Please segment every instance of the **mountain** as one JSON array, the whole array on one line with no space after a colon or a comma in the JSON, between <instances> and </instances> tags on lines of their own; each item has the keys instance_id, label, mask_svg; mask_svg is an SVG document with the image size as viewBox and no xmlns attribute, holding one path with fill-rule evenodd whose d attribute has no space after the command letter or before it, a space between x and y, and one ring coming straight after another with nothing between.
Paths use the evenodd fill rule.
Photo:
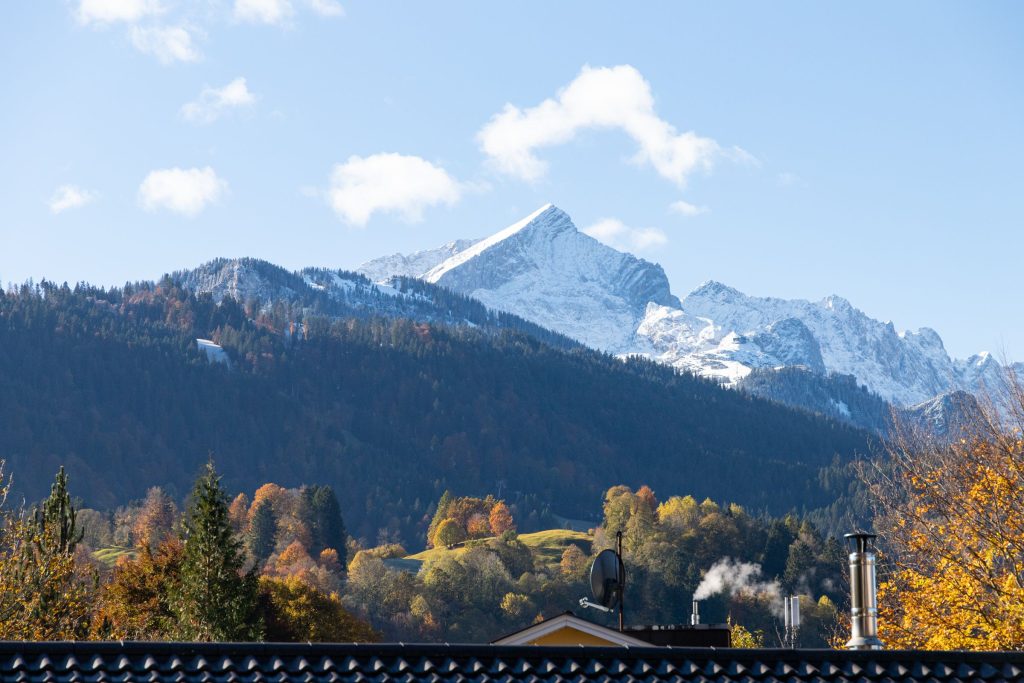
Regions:
<instances>
[{"instance_id":1,"label":"mountain","mask_svg":"<svg viewBox=\"0 0 1024 683\"><path fill-rule=\"evenodd\" d=\"M898 332L892 323L873 320L839 295L812 301L749 296L720 282L705 282L681 300L673 295L662 267L604 245L577 230L566 213L548 204L521 221L479 241L462 241L463 247L434 250L425 265L452 251L442 262L414 275L478 300L490 308L510 312L600 350L619 355L639 355L734 386L753 370L796 366L823 376L846 375L884 400L901 407L914 405L950 391L973 391L998 385L1003 368L986 352L964 360L951 359L934 329ZM388 264L407 275L406 262L392 257L363 266L377 277L389 274Z\"/></svg>"},{"instance_id":2,"label":"mountain","mask_svg":"<svg viewBox=\"0 0 1024 683\"><path fill-rule=\"evenodd\" d=\"M432 268L418 275L428 282L443 286L471 297L494 309L508 311L595 348L615 353L626 353L634 350L634 330L651 302L668 306L679 306L679 300L671 294L667 277L659 265L611 249L577 230L566 213L551 205L546 205L522 220L454 254ZM373 271L379 275L384 272L374 266Z\"/></svg>"},{"instance_id":3,"label":"mountain","mask_svg":"<svg viewBox=\"0 0 1024 683\"><path fill-rule=\"evenodd\" d=\"M822 372L851 375L870 390L890 402L902 406L918 403L955 388L977 390L979 380L992 381L1000 366L990 359L969 364L959 363L948 356L939 336L934 330L923 328L915 332L898 333L892 323L873 320L840 296L831 296L816 302L749 296L717 282L710 282L702 285L684 298L682 308L691 318L709 322L701 331L701 343L681 352L660 353L659 360L681 367L698 367L707 375L720 375L732 381L752 368L800 365ZM716 361L739 364L732 375L720 371L712 365Z\"/></svg>"},{"instance_id":4,"label":"mountain","mask_svg":"<svg viewBox=\"0 0 1024 683\"><path fill-rule=\"evenodd\" d=\"M363 275L350 271L309 268L293 272L265 261L249 258L220 258L188 270L179 271L165 277L161 283L168 287L177 286L200 295L208 295L217 304L228 298L246 305L255 318L260 312L277 312L297 321L309 316L323 316L331 318L401 318L416 321L469 326L494 333L506 330L520 331L557 348L572 348L579 344L564 336L507 312L491 310L475 300L430 283L401 276L389 276L386 281L372 282Z\"/></svg>"},{"instance_id":5,"label":"mountain","mask_svg":"<svg viewBox=\"0 0 1024 683\"><path fill-rule=\"evenodd\" d=\"M983 410L975 395L962 391L950 391L904 410L905 417L910 425L942 439L949 438L959 438L970 435L977 427L977 418Z\"/></svg>"}]
</instances>

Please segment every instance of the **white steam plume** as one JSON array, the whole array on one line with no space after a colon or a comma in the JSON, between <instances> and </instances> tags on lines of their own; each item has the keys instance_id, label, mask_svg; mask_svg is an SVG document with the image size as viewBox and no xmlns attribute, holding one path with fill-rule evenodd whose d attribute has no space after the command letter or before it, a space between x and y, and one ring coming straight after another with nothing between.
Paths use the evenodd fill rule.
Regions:
<instances>
[{"instance_id":1,"label":"white steam plume","mask_svg":"<svg viewBox=\"0 0 1024 683\"><path fill-rule=\"evenodd\" d=\"M707 571L693 596L695 600L702 600L724 592L733 595L739 593L748 593L756 595L767 595L773 603L781 603L780 592L781 588L777 581L765 581L762 576L762 569L759 564L742 562L726 557L718 561Z\"/></svg>"}]
</instances>

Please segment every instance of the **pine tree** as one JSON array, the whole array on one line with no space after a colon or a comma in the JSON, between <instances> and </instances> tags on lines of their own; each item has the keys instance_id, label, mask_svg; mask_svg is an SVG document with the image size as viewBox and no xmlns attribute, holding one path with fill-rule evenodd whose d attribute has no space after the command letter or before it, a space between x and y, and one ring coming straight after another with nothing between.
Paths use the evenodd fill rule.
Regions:
<instances>
[{"instance_id":1,"label":"pine tree","mask_svg":"<svg viewBox=\"0 0 1024 683\"><path fill-rule=\"evenodd\" d=\"M67 475L62 465L51 488L51 494L36 511L36 523L38 528L40 543L40 550L46 555L72 554L77 543L81 540L83 531L76 526L76 511L71 501L67 486Z\"/></svg>"},{"instance_id":2,"label":"pine tree","mask_svg":"<svg viewBox=\"0 0 1024 683\"><path fill-rule=\"evenodd\" d=\"M195 483L185 523L184 550L178 599L175 609L179 623L177 637L188 640L205 641L234 641L257 640L262 636L262 624L257 612L257 585L255 571L242 575L244 558L241 541L236 538L230 524L227 499L212 463L208 463L205 471Z\"/></svg>"},{"instance_id":3,"label":"pine tree","mask_svg":"<svg viewBox=\"0 0 1024 683\"><path fill-rule=\"evenodd\" d=\"M278 524L277 517L270 502L266 500L261 500L254 509L248 539L248 545L250 553L257 562L261 562L267 559L274 550Z\"/></svg>"}]
</instances>

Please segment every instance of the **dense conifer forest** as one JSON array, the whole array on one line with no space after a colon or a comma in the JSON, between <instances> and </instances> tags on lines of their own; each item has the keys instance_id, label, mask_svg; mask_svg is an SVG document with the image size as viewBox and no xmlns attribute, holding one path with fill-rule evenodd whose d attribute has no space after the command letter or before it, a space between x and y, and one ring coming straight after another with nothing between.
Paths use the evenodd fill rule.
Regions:
<instances>
[{"instance_id":1,"label":"dense conifer forest","mask_svg":"<svg viewBox=\"0 0 1024 683\"><path fill-rule=\"evenodd\" d=\"M76 482L76 493L85 506L108 509L141 497L155 484L180 501L205 463L213 456L228 490L252 490L268 480L292 487L314 482L331 486L337 493L351 535L421 544L436 501L446 489L465 496L494 492L517 507L521 530L546 526L554 516L590 518L609 486L657 481L662 488L741 504L751 511L810 513L827 530L845 525L855 491L846 464L872 451L871 437L844 424L789 409L643 360L623 361L564 343L555 346L511 329L426 324L405 319L327 317L288 307L260 308L259 303L196 297L171 278L106 290L84 285L28 284L0 293L0 383L0 453L16 476L13 493L31 501L44 496L54 472L63 464ZM196 348L196 338L210 338L224 347L232 364L211 363Z\"/></svg>"}]
</instances>

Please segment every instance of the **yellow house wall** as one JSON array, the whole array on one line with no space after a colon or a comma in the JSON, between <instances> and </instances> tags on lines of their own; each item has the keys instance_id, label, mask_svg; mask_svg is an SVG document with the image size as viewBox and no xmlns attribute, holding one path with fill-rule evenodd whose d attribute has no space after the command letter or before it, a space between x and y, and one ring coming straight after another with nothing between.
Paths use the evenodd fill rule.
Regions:
<instances>
[{"instance_id":1,"label":"yellow house wall","mask_svg":"<svg viewBox=\"0 0 1024 683\"><path fill-rule=\"evenodd\" d=\"M618 646L616 642L595 636L571 627L563 627L557 630L533 640L528 644L546 646L575 646L579 645L592 646Z\"/></svg>"}]
</instances>

